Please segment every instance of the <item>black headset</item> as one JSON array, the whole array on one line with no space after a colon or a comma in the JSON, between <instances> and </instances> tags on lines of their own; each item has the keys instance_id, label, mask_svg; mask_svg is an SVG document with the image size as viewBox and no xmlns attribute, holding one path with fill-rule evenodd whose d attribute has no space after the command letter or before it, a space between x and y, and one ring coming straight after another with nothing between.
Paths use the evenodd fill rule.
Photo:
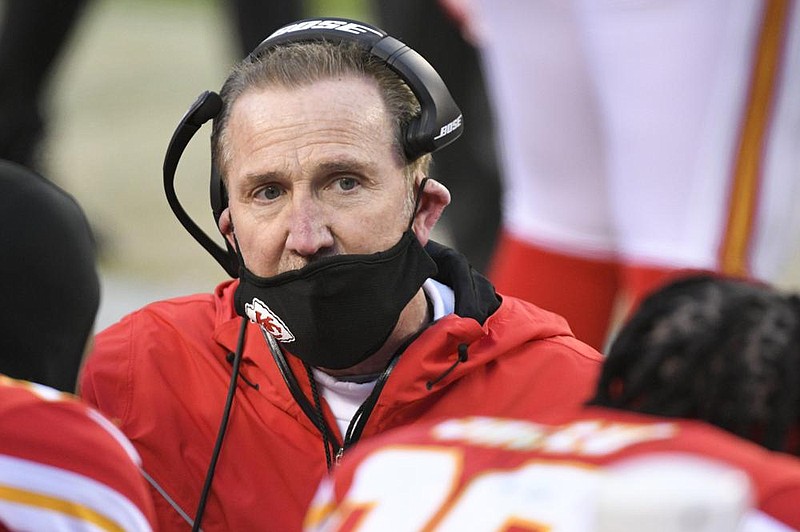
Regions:
<instances>
[{"instance_id":1,"label":"black headset","mask_svg":"<svg viewBox=\"0 0 800 532\"><path fill-rule=\"evenodd\" d=\"M422 56L401 42L375 26L346 18L316 18L302 20L282 27L259 44L249 57L255 60L264 52L276 46L292 42L316 41L351 42L358 44L371 55L381 60L407 84L419 101L421 108L420 115L411 121L403 134L403 148L408 159L413 160L427 153L432 153L454 141L463 131L463 120L460 110L440 76ZM177 197L174 186L175 174L179 160L190 140L201 126L218 115L222 108L222 101L219 95L211 90L201 94L184 115L172 136L164 159L163 172L165 193L171 209L182 225L201 246L206 249L231 277L238 277L239 262L235 252L226 240L227 249L223 249L196 224L184 209ZM227 196L220 174L212 167L210 185L211 208L216 223L227 204Z\"/></svg>"}]
</instances>

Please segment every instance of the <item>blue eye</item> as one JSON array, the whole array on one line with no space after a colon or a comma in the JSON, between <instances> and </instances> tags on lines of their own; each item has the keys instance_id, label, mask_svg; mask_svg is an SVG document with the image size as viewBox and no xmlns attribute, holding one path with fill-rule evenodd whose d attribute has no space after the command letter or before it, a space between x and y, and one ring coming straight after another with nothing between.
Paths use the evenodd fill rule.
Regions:
<instances>
[{"instance_id":1,"label":"blue eye","mask_svg":"<svg viewBox=\"0 0 800 532\"><path fill-rule=\"evenodd\" d=\"M338 183L341 190L345 190L346 191L354 189L358 183L356 179L348 177L338 178Z\"/></svg>"},{"instance_id":2,"label":"blue eye","mask_svg":"<svg viewBox=\"0 0 800 532\"><path fill-rule=\"evenodd\" d=\"M269 185L261 189L259 193L262 197L268 200L276 199L281 196L282 190L277 186L273 185Z\"/></svg>"}]
</instances>

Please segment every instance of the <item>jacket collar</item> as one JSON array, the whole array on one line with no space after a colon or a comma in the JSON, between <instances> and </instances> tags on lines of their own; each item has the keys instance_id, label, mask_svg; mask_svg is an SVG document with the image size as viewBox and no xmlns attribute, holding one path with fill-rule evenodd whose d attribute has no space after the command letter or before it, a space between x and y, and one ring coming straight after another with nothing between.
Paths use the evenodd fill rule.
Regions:
<instances>
[{"instance_id":1,"label":"jacket collar","mask_svg":"<svg viewBox=\"0 0 800 532\"><path fill-rule=\"evenodd\" d=\"M390 395L383 394L379 403L407 402L431 393L432 388L425 388L428 382L436 382L435 388L439 388L529 342L558 336L571 335L570 329L563 318L515 298L502 298L496 294L490 282L473 268L463 256L453 250L434 242L430 242L425 248L438 265L437 280L453 288L455 293L455 313L447 316L428 326L406 349L387 385L391 387L393 381L402 389L394 389ZM218 286L214 294L217 312L214 339L231 352L235 350L241 319L234 311L233 296L239 280L230 280ZM257 326L251 324L247 328L247 333L243 363L257 365L270 375L275 386L284 391L280 376ZM287 360L296 376L304 371L300 360L289 356ZM469 362L456 364L450 369L458 359L462 343L467 346ZM293 402L289 394L280 392L289 408ZM299 379L302 387L306 386L305 379Z\"/></svg>"},{"instance_id":2,"label":"jacket collar","mask_svg":"<svg viewBox=\"0 0 800 532\"><path fill-rule=\"evenodd\" d=\"M437 265L438 271L434 279L452 288L455 294L455 314L462 317L474 318L479 324L483 325L488 317L494 313L500 305L501 301L488 279L475 270L463 255L450 248L430 240L425 249Z\"/></svg>"}]
</instances>

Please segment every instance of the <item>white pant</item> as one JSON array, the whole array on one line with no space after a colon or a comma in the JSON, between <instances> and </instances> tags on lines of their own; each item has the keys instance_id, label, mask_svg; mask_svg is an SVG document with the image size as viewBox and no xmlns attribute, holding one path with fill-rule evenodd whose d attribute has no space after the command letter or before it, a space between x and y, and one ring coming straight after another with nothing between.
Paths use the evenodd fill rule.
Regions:
<instances>
[{"instance_id":1,"label":"white pant","mask_svg":"<svg viewBox=\"0 0 800 532\"><path fill-rule=\"evenodd\" d=\"M504 227L516 237L569 254L660 266L714 269L734 273L742 267L754 276L772 281L782 275L800 241L800 6L797 1L751 0L474 0L489 87L496 109L500 155L505 177ZM785 6L783 26L763 15ZM774 75L767 69L754 78L754 68L769 66L774 61ZM762 43L762 23L767 23L769 39Z\"/></svg>"}]
</instances>

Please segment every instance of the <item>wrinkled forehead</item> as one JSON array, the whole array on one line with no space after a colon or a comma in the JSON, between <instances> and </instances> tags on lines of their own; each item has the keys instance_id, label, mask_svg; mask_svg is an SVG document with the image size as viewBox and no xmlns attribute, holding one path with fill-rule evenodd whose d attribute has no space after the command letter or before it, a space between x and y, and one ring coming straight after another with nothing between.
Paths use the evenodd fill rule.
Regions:
<instances>
[{"instance_id":1,"label":"wrinkled forehead","mask_svg":"<svg viewBox=\"0 0 800 532\"><path fill-rule=\"evenodd\" d=\"M369 162L386 161L401 169L405 164L396 145L393 124L375 84L363 78L352 76L346 78L320 80L301 87L272 87L249 90L241 95L233 107L228 128L231 170L253 165L257 162L247 159L291 159L298 157L313 161L322 156L333 158L355 157Z\"/></svg>"},{"instance_id":2,"label":"wrinkled forehead","mask_svg":"<svg viewBox=\"0 0 800 532\"><path fill-rule=\"evenodd\" d=\"M229 128L236 129L244 123L255 129L266 130L303 127L302 132L316 129L329 130L331 134L346 136L354 132L368 132L369 136L363 140L375 143L394 143L396 135L396 125L375 81L364 75L351 74L344 76L324 78L296 86L271 85L262 87L252 87L243 92L232 105Z\"/></svg>"},{"instance_id":3,"label":"wrinkled forehead","mask_svg":"<svg viewBox=\"0 0 800 532\"><path fill-rule=\"evenodd\" d=\"M376 83L367 76L354 74L344 76L323 78L296 86L270 85L250 88L243 92L231 106L231 128L244 122L257 129L289 128L304 125L307 129L330 127L333 133L345 134L352 130L371 129L371 141L379 143L393 139L393 121Z\"/></svg>"}]
</instances>

